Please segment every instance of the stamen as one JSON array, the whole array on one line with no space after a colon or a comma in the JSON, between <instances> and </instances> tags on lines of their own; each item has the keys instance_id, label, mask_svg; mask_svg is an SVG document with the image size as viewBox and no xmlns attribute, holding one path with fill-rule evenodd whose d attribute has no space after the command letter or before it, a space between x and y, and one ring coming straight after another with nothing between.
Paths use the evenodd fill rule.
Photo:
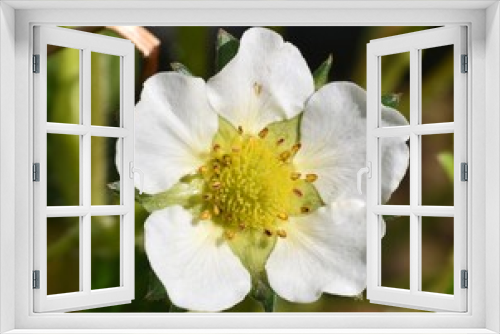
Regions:
<instances>
[{"instance_id":1,"label":"stamen","mask_svg":"<svg viewBox=\"0 0 500 334\"><path fill-rule=\"evenodd\" d=\"M301 213L308 213L310 212L310 208L308 207L304 206L302 207L301 208Z\"/></svg>"},{"instance_id":2,"label":"stamen","mask_svg":"<svg viewBox=\"0 0 500 334\"><path fill-rule=\"evenodd\" d=\"M219 215L220 213L220 208L216 205L214 205L213 208L214 215Z\"/></svg>"},{"instance_id":3,"label":"stamen","mask_svg":"<svg viewBox=\"0 0 500 334\"><path fill-rule=\"evenodd\" d=\"M232 161L230 155L226 154L223 156L223 160L224 162L227 166L231 165Z\"/></svg>"},{"instance_id":4,"label":"stamen","mask_svg":"<svg viewBox=\"0 0 500 334\"><path fill-rule=\"evenodd\" d=\"M238 153L242 150L238 147L232 147L232 152L234 153Z\"/></svg>"},{"instance_id":5,"label":"stamen","mask_svg":"<svg viewBox=\"0 0 500 334\"><path fill-rule=\"evenodd\" d=\"M210 193L206 193L203 195L203 199L207 201L210 201L208 200L212 199L213 195Z\"/></svg>"},{"instance_id":6,"label":"stamen","mask_svg":"<svg viewBox=\"0 0 500 334\"><path fill-rule=\"evenodd\" d=\"M234 238L235 236L235 232L230 230L226 230L224 234L225 234L226 239L230 240Z\"/></svg>"},{"instance_id":7,"label":"stamen","mask_svg":"<svg viewBox=\"0 0 500 334\"><path fill-rule=\"evenodd\" d=\"M267 229L265 229L264 232L268 237L271 237L273 234L271 230Z\"/></svg>"},{"instance_id":8,"label":"stamen","mask_svg":"<svg viewBox=\"0 0 500 334\"><path fill-rule=\"evenodd\" d=\"M283 138L281 138L277 140L276 145L280 145L283 144L283 143L285 139Z\"/></svg>"},{"instance_id":9,"label":"stamen","mask_svg":"<svg viewBox=\"0 0 500 334\"><path fill-rule=\"evenodd\" d=\"M239 222L239 227L242 231L243 230L246 228L246 224L242 222L240 224Z\"/></svg>"},{"instance_id":10,"label":"stamen","mask_svg":"<svg viewBox=\"0 0 500 334\"><path fill-rule=\"evenodd\" d=\"M206 210L201 213L200 218L202 220L209 220L211 217L210 211Z\"/></svg>"},{"instance_id":11,"label":"stamen","mask_svg":"<svg viewBox=\"0 0 500 334\"><path fill-rule=\"evenodd\" d=\"M199 169L198 169L201 174L206 174L208 171L208 167L204 165L202 166L200 166Z\"/></svg>"},{"instance_id":12,"label":"stamen","mask_svg":"<svg viewBox=\"0 0 500 334\"><path fill-rule=\"evenodd\" d=\"M277 230L277 232L276 232L278 236L282 238L286 238L287 236L287 234L285 230Z\"/></svg>"},{"instance_id":13,"label":"stamen","mask_svg":"<svg viewBox=\"0 0 500 334\"><path fill-rule=\"evenodd\" d=\"M214 181L212 184L212 188L215 189L220 189L222 185L220 181Z\"/></svg>"},{"instance_id":14,"label":"stamen","mask_svg":"<svg viewBox=\"0 0 500 334\"><path fill-rule=\"evenodd\" d=\"M214 144L213 149L214 152L216 152L222 147L218 144Z\"/></svg>"},{"instance_id":15,"label":"stamen","mask_svg":"<svg viewBox=\"0 0 500 334\"><path fill-rule=\"evenodd\" d=\"M290 151L285 151L280 154L280 160L285 161L289 159L291 155Z\"/></svg>"},{"instance_id":16,"label":"stamen","mask_svg":"<svg viewBox=\"0 0 500 334\"><path fill-rule=\"evenodd\" d=\"M261 130L258 135L259 135L260 138L264 139L267 135L269 131L269 129L267 128L265 128Z\"/></svg>"},{"instance_id":17,"label":"stamen","mask_svg":"<svg viewBox=\"0 0 500 334\"><path fill-rule=\"evenodd\" d=\"M306 181L310 182L311 183L317 180L318 178L317 174L307 174L306 177Z\"/></svg>"},{"instance_id":18,"label":"stamen","mask_svg":"<svg viewBox=\"0 0 500 334\"><path fill-rule=\"evenodd\" d=\"M291 179L295 181L296 180L300 178L301 177L301 173L295 172L294 171L291 175Z\"/></svg>"},{"instance_id":19,"label":"stamen","mask_svg":"<svg viewBox=\"0 0 500 334\"><path fill-rule=\"evenodd\" d=\"M302 191L298 189L294 188L293 190L294 194L300 197L304 196L303 195Z\"/></svg>"},{"instance_id":20,"label":"stamen","mask_svg":"<svg viewBox=\"0 0 500 334\"><path fill-rule=\"evenodd\" d=\"M259 96L261 93L262 89L262 85L261 85L256 82L255 82L253 86L254 91L257 96Z\"/></svg>"},{"instance_id":21,"label":"stamen","mask_svg":"<svg viewBox=\"0 0 500 334\"><path fill-rule=\"evenodd\" d=\"M291 151L294 155L295 154L299 151L301 147L301 143L297 143L293 145L291 149Z\"/></svg>"},{"instance_id":22,"label":"stamen","mask_svg":"<svg viewBox=\"0 0 500 334\"><path fill-rule=\"evenodd\" d=\"M286 213L280 213L276 216L280 219L285 221L288 220L288 214Z\"/></svg>"},{"instance_id":23,"label":"stamen","mask_svg":"<svg viewBox=\"0 0 500 334\"><path fill-rule=\"evenodd\" d=\"M238 128L238 132L240 135L243 134L243 129L241 125L239 126L238 126L237 130Z\"/></svg>"}]
</instances>

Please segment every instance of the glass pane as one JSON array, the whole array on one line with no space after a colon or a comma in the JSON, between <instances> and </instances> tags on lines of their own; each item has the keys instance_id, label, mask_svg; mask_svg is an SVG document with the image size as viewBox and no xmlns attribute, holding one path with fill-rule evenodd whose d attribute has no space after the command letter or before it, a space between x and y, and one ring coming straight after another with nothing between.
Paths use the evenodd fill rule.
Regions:
<instances>
[{"instance_id":1,"label":"glass pane","mask_svg":"<svg viewBox=\"0 0 500 334\"><path fill-rule=\"evenodd\" d=\"M421 205L447 206L454 206L454 190L453 177L454 173L453 144L454 134L439 134L437 135L429 135L421 136L421 141L422 171L421 175L422 179L422 194Z\"/></svg>"},{"instance_id":2,"label":"glass pane","mask_svg":"<svg viewBox=\"0 0 500 334\"><path fill-rule=\"evenodd\" d=\"M80 50L50 45L47 45L47 121L50 122L80 124Z\"/></svg>"},{"instance_id":3,"label":"glass pane","mask_svg":"<svg viewBox=\"0 0 500 334\"><path fill-rule=\"evenodd\" d=\"M91 137L91 205L118 205L121 203L119 194L117 191L113 192L109 187L114 187L113 183L121 181L115 164L115 161L117 138L101 137Z\"/></svg>"},{"instance_id":4,"label":"glass pane","mask_svg":"<svg viewBox=\"0 0 500 334\"><path fill-rule=\"evenodd\" d=\"M79 241L79 217L60 217L56 218L47 218L47 295L74 292L80 291L79 278L79 269L80 263L79 256L80 252Z\"/></svg>"},{"instance_id":5,"label":"glass pane","mask_svg":"<svg viewBox=\"0 0 500 334\"><path fill-rule=\"evenodd\" d=\"M454 77L454 54L453 45L439 47L421 50L422 64L422 94L422 108L421 123L424 124L428 123L453 122L454 118L454 99L453 95Z\"/></svg>"},{"instance_id":6,"label":"glass pane","mask_svg":"<svg viewBox=\"0 0 500 334\"><path fill-rule=\"evenodd\" d=\"M76 206L80 205L80 191L79 187L80 181L80 168L79 164L80 156L79 148L80 144L80 137L75 135L53 134L47 134L47 206Z\"/></svg>"},{"instance_id":7,"label":"glass pane","mask_svg":"<svg viewBox=\"0 0 500 334\"><path fill-rule=\"evenodd\" d=\"M109 126L120 127L120 81L121 76L120 65L120 57L117 56L93 52L91 54L91 107L92 111L91 118L91 124L101 126Z\"/></svg>"},{"instance_id":8,"label":"glass pane","mask_svg":"<svg viewBox=\"0 0 500 334\"><path fill-rule=\"evenodd\" d=\"M422 291L434 292L439 293L453 294L454 280L454 267L453 263L454 259L453 253L454 239L454 220L450 217L421 217L422 235Z\"/></svg>"},{"instance_id":9,"label":"glass pane","mask_svg":"<svg viewBox=\"0 0 500 334\"><path fill-rule=\"evenodd\" d=\"M91 289L98 289L116 287L120 286L120 234L121 216L93 216L91 219Z\"/></svg>"},{"instance_id":10,"label":"glass pane","mask_svg":"<svg viewBox=\"0 0 500 334\"><path fill-rule=\"evenodd\" d=\"M381 82L382 104L394 107L402 113L409 122L410 116L410 52L406 52L396 54L381 56ZM382 123L380 126L384 126Z\"/></svg>"},{"instance_id":11,"label":"glass pane","mask_svg":"<svg viewBox=\"0 0 500 334\"><path fill-rule=\"evenodd\" d=\"M381 160L380 168L381 172L380 190L381 198L380 203L383 205L410 205L410 177L409 154L409 149L410 141L405 137L383 137L379 139L380 146ZM406 161L407 167L403 174L395 175L393 166L405 164L404 157L400 152L395 152L394 149L397 145L401 145L406 142L408 160ZM391 195L390 193L395 182L400 182ZM402 160L394 161L395 156ZM401 172L402 168L398 171Z\"/></svg>"},{"instance_id":12,"label":"glass pane","mask_svg":"<svg viewBox=\"0 0 500 334\"><path fill-rule=\"evenodd\" d=\"M385 287L391 287L403 289L410 289L410 221L408 216L382 216L385 222L386 230L385 236L381 240L381 251L382 255L381 272L381 285Z\"/></svg>"}]
</instances>

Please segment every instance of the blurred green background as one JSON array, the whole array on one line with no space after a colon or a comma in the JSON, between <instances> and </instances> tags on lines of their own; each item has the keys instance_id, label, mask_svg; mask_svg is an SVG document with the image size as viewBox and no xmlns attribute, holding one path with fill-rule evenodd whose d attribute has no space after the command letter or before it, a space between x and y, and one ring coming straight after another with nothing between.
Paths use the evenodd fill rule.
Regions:
<instances>
[{"instance_id":1,"label":"blurred green background","mask_svg":"<svg viewBox=\"0 0 500 334\"><path fill-rule=\"evenodd\" d=\"M75 29L132 40L136 46L136 102L139 98L143 81L156 72L171 70L170 63L179 62L187 66L193 74L207 79L215 73L215 43L218 30L222 28L239 38L248 27L71 27ZM311 69L315 69L332 53L333 59L330 81L351 81L366 88L366 44L371 40L431 28L427 27L270 27L299 48ZM79 291L79 218L49 218L47 222L48 270L48 294ZM79 50L51 47L48 51L48 121L79 124L81 118L79 112ZM453 293L453 218L423 217L422 222L422 287L424 291ZM453 48L446 46L430 50L424 50L422 56L422 123L448 122L453 120ZM47 138L48 184L47 205L78 205L80 181L78 136L49 134ZM453 134L422 136L422 205L453 205ZM120 91L119 86L120 65L118 57L92 53L91 69L92 85L92 125L119 126ZM92 289L119 286L120 217L92 217ZM143 245L143 224L149 214L137 203L135 224L136 242L135 260L136 280L135 300L128 304L91 310L89 312L168 312L170 308L169 300L157 298L159 286L155 285ZM384 217L387 222L387 234L382 240L382 285L409 289L409 217ZM119 204L120 200L106 185L119 179L114 162L116 139L93 137L91 143L92 205ZM291 303L278 298L275 311L280 312L385 312L411 311L405 309L371 304L364 295L355 298L325 295L316 302L308 304ZM409 53L382 57L382 94L398 94L399 110L409 120ZM390 199L388 204L409 204L409 169L399 188ZM247 312L262 311L260 305L249 297L227 312Z\"/></svg>"}]
</instances>

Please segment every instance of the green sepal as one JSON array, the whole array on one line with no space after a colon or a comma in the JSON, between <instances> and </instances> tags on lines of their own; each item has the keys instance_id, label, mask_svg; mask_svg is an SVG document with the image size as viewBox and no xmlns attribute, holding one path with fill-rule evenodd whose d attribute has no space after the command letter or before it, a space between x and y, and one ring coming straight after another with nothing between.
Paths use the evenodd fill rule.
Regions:
<instances>
[{"instance_id":1,"label":"green sepal","mask_svg":"<svg viewBox=\"0 0 500 334\"><path fill-rule=\"evenodd\" d=\"M189 209L196 209L202 201L200 197L204 181L200 178L196 176L186 176L179 182L166 191L154 195L146 194L140 194L136 188L135 193L135 200L143 206L146 211L151 212L162 209L168 206L179 205ZM120 183L119 181L108 184L109 188L117 193L120 191Z\"/></svg>"},{"instance_id":2,"label":"green sepal","mask_svg":"<svg viewBox=\"0 0 500 334\"><path fill-rule=\"evenodd\" d=\"M265 273L257 278L253 279L251 292L250 296L261 304L265 312L274 312L276 299L276 295L274 291L270 287L267 280Z\"/></svg>"},{"instance_id":3,"label":"green sepal","mask_svg":"<svg viewBox=\"0 0 500 334\"><path fill-rule=\"evenodd\" d=\"M216 47L216 65L215 63L216 72L219 72L229 61L233 59L237 52L239 48L239 41L233 36L223 29L219 29L217 36Z\"/></svg>"},{"instance_id":4,"label":"green sepal","mask_svg":"<svg viewBox=\"0 0 500 334\"><path fill-rule=\"evenodd\" d=\"M447 176L449 180L453 182L454 180L454 157L453 153L447 152L442 152L438 154L437 158L439 162L445 171Z\"/></svg>"},{"instance_id":5,"label":"green sepal","mask_svg":"<svg viewBox=\"0 0 500 334\"><path fill-rule=\"evenodd\" d=\"M393 93L389 94L386 94L382 95L381 100L382 105L387 106L385 107L390 107L395 109L399 107L400 102L401 98L401 94L398 94Z\"/></svg>"},{"instance_id":6,"label":"green sepal","mask_svg":"<svg viewBox=\"0 0 500 334\"><path fill-rule=\"evenodd\" d=\"M265 265L270 254L274 248L276 241L276 235L268 236L260 230L247 229L238 232L234 238L228 241L229 246L235 255L240 259L242 263L249 272L253 278L259 277L263 271L265 273Z\"/></svg>"},{"instance_id":7,"label":"green sepal","mask_svg":"<svg viewBox=\"0 0 500 334\"><path fill-rule=\"evenodd\" d=\"M176 72L192 77L193 75L191 71L183 64L178 62L173 62L170 64L172 69Z\"/></svg>"},{"instance_id":8,"label":"green sepal","mask_svg":"<svg viewBox=\"0 0 500 334\"><path fill-rule=\"evenodd\" d=\"M218 130L213 139L213 145L217 144L220 145L223 151L230 151L232 146L235 142L235 141L239 139L239 134L236 128L228 121L219 115L218 120L219 125Z\"/></svg>"},{"instance_id":9,"label":"green sepal","mask_svg":"<svg viewBox=\"0 0 500 334\"><path fill-rule=\"evenodd\" d=\"M295 144L299 142L299 134L300 120L302 115L300 114L295 117L287 120L272 123L267 126L268 132L265 139L270 145L276 145L277 141L284 140L279 146L284 150L289 150Z\"/></svg>"},{"instance_id":10,"label":"green sepal","mask_svg":"<svg viewBox=\"0 0 500 334\"><path fill-rule=\"evenodd\" d=\"M318 90L326 84L328 83L329 79L329 74L332 66L333 60L333 56L330 54L326 60L313 72L313 76L315 88L315 90Z\"/></svg>"},{"instance_id":11,"label":"green sepal","mask_svg":"<svg viewBox=\"0 0 500 334\"><path fill-rule=\"evenodd\" d=\"M292 216L297 216L306 215L311 213L315 211L319 208L325 205L319 194L317 190L313 184L303 179L295 180L294 187L294 191L300 192L300 195L296 194L291 197L291 211L288 213ZM302 208L308 208L309 212L302 212Z\"/></svg>"}]
</instances>

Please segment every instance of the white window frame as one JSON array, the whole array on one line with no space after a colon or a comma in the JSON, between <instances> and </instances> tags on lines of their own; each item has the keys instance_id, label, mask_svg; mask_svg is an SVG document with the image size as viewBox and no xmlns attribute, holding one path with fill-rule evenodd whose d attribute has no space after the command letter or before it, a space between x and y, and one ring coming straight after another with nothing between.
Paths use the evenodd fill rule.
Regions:
<instances>
[{"instance_id":1,"label":"white window frame","mask_svg":"<svg viewBox=\"0 0 500 334\"><path fill-rule=\"evenodd\" d=\"M34 290L34 312L71 311L127 303L134 299L135 281L134 263L135 239L135 198L133 177L134 133L134 90L135 86L134 73L134 45L128 40L49 26L34 26L34 54L39 55L38 73L33 74L34 146L33 144L34 162L38 164L39 180L33 184L33 203L34 207L33 224L34 237L33 254L33 268L38 271L38 288ZM54 123L47 121L47 45L54 45L79 50L79 124ZM75 292L47 295L47 235L48 217L76 217L79 225L79 290ZM47 134L58 134L79 136L79 204L68 206L47 206L47 179L48 172L47 157ZM119 114L120 124L115 127L93 125L91 118L91 56L92 52L120 57L120 107ZM91 277L91 242L92 216L119 216L120 274L120 284L116 287L92 290ZM120 155L118 168L121 172L120 183L120 205L91 205L91 139L105 137L118 139L117 150Z\"/></svg>"},{"instance_id":2,"label":"white window frame","mask_svg":"<svg viewBox=\"0 0 500 334\"><path fill-rule=\"evenodd\" d=\"M371 302L396 306L400 306L433 311L451 311L464 312L467 308L467 290L461 287L461 270L467 270L467 196L469 183L461 180L461 163L467 163L467 77L470 73L462 73L462 55L467 55L466 26L455 25L373 40L367 45L367 161L371 176L367 182L367 297ZM426 217L453 217L453 254L454 290L452 294L439 293L422 291L422 219ZM422 50L447 45L453 46L453 121L444 123L422 124ZM422 135L453 134L454 176L453 186L454 194L454 202L452 206L430 206L422 204ZM404 53L409 53L410 95L410 110L409 125L405 126L388 127L381 124L382 117L381 106L382 64L381 60L383 56ZM381 255L383 215L400 215L409 217L409 289L400 289L382 286L382 259ZM410 172L410 202L406 205L386 205L380 202L381 194L381 157L380 148L382 139L403 136L409 138L410 150L409 168Z\"/></svg>"},{"instance_id":3,"label":"white window frame","mask_svg":"<svg viewBox=\"0 0 500 334\"><path fill-rule=\"evenodd\" d=\"M497 1L398 1L398 3L385 1L267 1L202 1L129 1L118 4L105 1L69 1L61 2L39 1L5 1L0 4L0 68L2 72L0 84L1 109L0 118L0 229L0 262L1 276L0 331L16 330L11 333L32 333L38 328L50 333L73 332L79 328L89 333L104 333L112 329L127 329L127 333L141 333L146 328L158 329L158 333L181 332L178 328L190 328L192 332L234 332L238 329L253 328L244 332L276 332L345 333L347 328L352 333L494 333L500 331L499 311L500 307L499 264L500 178L499 96L500 14ZM468 26L470 43L469 110L468 130L472 135L468 144L471 156L469 218L475 228L468 231L472 241L468 246L470 270L468 296L470 308L466 314L444 313L428 314L390 313L370 314L348 313L320 314L67 314L32 314L31 263L30 256L32 213L29 197L32 185L30 180L32 128L31 107L26 96L31 96L31 30L35 24L79 25L311 25L438 25L463 24Z\"/></svg>"}]
</instances>

